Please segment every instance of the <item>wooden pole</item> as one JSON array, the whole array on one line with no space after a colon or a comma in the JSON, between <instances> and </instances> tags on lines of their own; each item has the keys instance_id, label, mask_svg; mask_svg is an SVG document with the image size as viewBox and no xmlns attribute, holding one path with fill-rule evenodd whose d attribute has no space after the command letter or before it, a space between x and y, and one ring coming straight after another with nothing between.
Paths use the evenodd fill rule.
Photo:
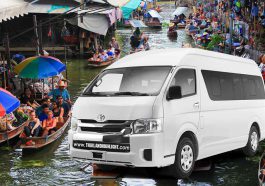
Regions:
<instances>
[{"instance_id":1,"label":"wooden pole","mask_svg":"<svg viewBox=\"0 0 265 186\"><path fill-rule=\"evenodd\" d=\"M37 19L36 15L33 15L34 30L36 41L36 55L38 56L40 54L39 43L40 43L39 40L38 32Z\"/></svg>"},{"instance_id":2,"label":"wooden pole","mask_svg":"<svg viewBox=\"0 0 265 186\"><path fill-rule=\"evenodd\" d=\"M65 73L67 81L68 79L68 74L67 61L67 49L65 43L64 46L64 54L65 60L66 72Z\"/></svg>"},{"instance_id":3,"label":"wooden pole","mask_svg":"<svg viewBox=\"0 0 265 186\"><path fill-rule=\"evenodd\" d=\"M98 45L97 34L95 32L94 36L95 48L97 54L98 51Z\"/></svg>"},{"instance_id":4,"label":"wooden pole","mask_svg":"<svg viewBox=\"0 0 265 186\"><path fill-rule=\"evenodd\" d=\"M5 36L5 47L6 59L7 63L6 65L4 59L3 61L5 70L4 74L5 73L6 80L5 81L6 85L5 88L9 86L9 76L8 71L11 70L11 65L10 52L9 37L8 33L6 33Z\"/></svg>"},{"instance_id":5,"label":"wooden pole","mask_svg":"<svg viewBox=\"0 0 265 186\"><path fill-rule=\"evenodd\" d=\"M80 45L79 43L80 51L80 55L83 56L84 54L84 41L82 35L82 29L78 29L81 31L79 31L79 35ZM80 8L83 10L85 8L84 4L84 0L80 0L80 6L81 4ZM81 23L83 23L83 17L81 14L80 19Z\"/></svg>"},{"instance_id":6,"label":"wooden pole","mask_svg":"<svg viewBox=\"0 0 265 186\"><path fill-rule=\"evenodd\" d=\"M39 42L39 50L41 55L44 55L43 47L42 42L42 25L40 20L40 24L36 25L38 26L38 30Z\"/></svg>"},{"instance_id":7,"label":"wooden pole","mask_svg":"<svg viewBox=\"0 0 265 186\"><path fill-rule=\"evenodd\" d=\"M11 69L11 62L10 51L9 36L7 32L5 36L6 40L6 45L5 49L6 53L6 57L8 68Z\"/></svg>"}]
</instances>

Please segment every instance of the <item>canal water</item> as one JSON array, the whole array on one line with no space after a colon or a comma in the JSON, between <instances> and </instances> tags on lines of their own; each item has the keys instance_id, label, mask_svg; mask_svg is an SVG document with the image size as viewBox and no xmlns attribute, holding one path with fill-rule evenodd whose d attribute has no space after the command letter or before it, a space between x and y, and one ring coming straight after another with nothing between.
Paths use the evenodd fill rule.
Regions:
<instances>
[{"instance_id":1,"label":"canal water","mask_svg":"<svg viewBox=\"0 0 265 186\"><path fill-rule=\"evenodd\" d=\"M7 147L0 147L0 186L5 185L123 185L121 186L130 185L138 186L143 185L159 185L163 186L176 185L222 185L226 186L231 185L250 186L258 184L257 178L259 157L261 153L257 156L253 158L247 158L240 152L232 152L216 156L210 159L213 165L211 171L199 172L194 172L188 180L180 180L161 177L155 177L151 176L141 169L127 169L122 173L126 172L123 177L116 180L95 180L91 178L92 167L90 166L84 169L80 169L89 163L84 160L73 159L69 157L69 151L66 132L63 137L54 144L39 152L30 155L22 156L21 150L11 150ZM67 65L68 71L68 78L71 82L69 88L69 90L74 100L75 100L84 88L102 69L98 69L92 70L88 68L86 60L80 60L68 59ZM170 40L167 36L167 28L160 30L155 30L147 29L143 31L149 36L151 48L173 48L180 47L182 43L191 42L190 38L186 36L184 31L178 31L178 38L175 40ZM123 55L125 55L130 51L129 38L132 32L132 29L117 29L116 36L123 49ZM166 19L169 19L170 14L173 12L173 6L166 5L162 6L164 11L160 14Z\"/></svg>"}]
</instances>

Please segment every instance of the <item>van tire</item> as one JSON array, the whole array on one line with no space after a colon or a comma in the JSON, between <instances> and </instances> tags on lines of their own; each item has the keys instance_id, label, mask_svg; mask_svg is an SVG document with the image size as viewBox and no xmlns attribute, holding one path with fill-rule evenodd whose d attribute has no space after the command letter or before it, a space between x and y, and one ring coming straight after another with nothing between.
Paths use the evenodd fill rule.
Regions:
<instances>
[{"instance_id":1,"label":"van tire","mask_svg":"<svg viewBox=\"0 0 265 186\"><path fill-rule=\"evenodd\" d=\"M181 179L186 178L190 176L194 168L195 160L195 148L194 144L190 138L184 137L185 138L181 138L178 144L176 151L175 158L175 162L169 167L170 175L171 175L176 178Z\"/></svg>"},{"instance_id":2,"label":"van tire","mask_svg":"<svg viewBox=\"0 0 265 186\"><path fill-rule=\"evenodd\" d=\"M259 137L260 139L258 129L254 126L252 126L250 130L247 144L243 149L243 151L246 156L250 156L251 157L255 155L257 153L259 144Z\"/></svg>"}]
</instances>

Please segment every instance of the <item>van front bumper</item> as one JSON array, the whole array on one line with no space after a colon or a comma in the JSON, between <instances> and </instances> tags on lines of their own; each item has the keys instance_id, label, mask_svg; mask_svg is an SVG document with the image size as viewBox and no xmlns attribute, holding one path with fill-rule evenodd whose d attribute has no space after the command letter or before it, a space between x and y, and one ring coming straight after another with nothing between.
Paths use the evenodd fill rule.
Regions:
<instances>
[{"instance_id":1,"label":"van front bumper","mask_svg":"<svg viewBox=\"0 0 265 186\"><path fill-rule=\"evenodd\" d=\"M81 149L75 146L75 148L73 142L81 139L88 143L95 140L91 140L90 134L86 134L87 138L82 134L74 132L71 130L69 130L69 134L70 154L71 157L86 159L94 163L100 164L120 166L141 167L160 167L167 166L174 163L174 157L165 158L163 151L164 148L163 143L163 137L162 133L142 134L133 135L129 135L129 142L126 144L130 147L129 151L125 151L115 152L102 149L98 150L99 149ZM127 148L122 144L118 144L122 149Z\"/></svg>"}]
</instances>

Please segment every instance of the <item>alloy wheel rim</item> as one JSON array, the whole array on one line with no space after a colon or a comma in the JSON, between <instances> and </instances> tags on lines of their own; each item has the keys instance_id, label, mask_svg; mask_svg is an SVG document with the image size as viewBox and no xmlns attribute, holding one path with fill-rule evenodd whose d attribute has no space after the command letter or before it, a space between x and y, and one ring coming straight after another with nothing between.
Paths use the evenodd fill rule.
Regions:
<instances>
[{"instance_id":1,"label":"alloy wheel rim","mask_svg":"<svg viewBox=\"0 0 265 186\"><path fill-rule=\"evenodd\" d=\"M193 162L193 151L191 147L192 146L186 145L182 148L181 153L181 166L184 171L189 171L191 169Z\"/></svg>"},{"instance_id":2,"label":"alloy wheel rim","mask_svg":"<svg viewBox=\"0 0 265 186\"><path fill-rule=\"evenodd\" d=\"M250 142L252 150L255 151L257 150L258 142L258 136L256 132L253 132L250 137Z\"/></svg>"}]
</instances>

